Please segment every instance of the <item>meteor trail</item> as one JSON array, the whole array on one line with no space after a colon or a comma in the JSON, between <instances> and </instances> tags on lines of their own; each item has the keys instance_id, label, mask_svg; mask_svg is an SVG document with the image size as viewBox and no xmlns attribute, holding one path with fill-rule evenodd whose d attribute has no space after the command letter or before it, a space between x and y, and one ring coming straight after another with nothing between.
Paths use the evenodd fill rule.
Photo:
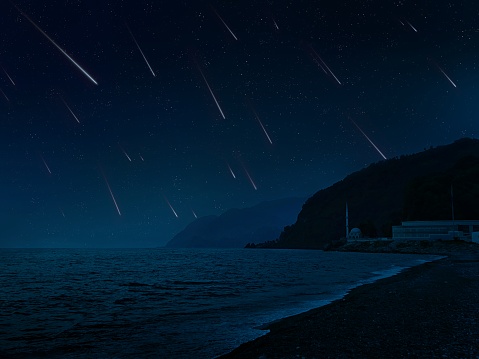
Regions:
<instances>
[{"instance_id":1,"label":"meteor trail","mask_svg":"<svg viewBox=\"0 0 479 359\"><path fill-rule=\"evenodd\" d=\"M277 30L279 30L279 28L274 18L272 18L274 25Z\"/></svg>"},{"instance_id":2,"label":"meteor trail","mask_svg":"<svg viewBox=\"0 0 479 359\"><path fill-rule=\"evenodd\" d=\"M230 33L234 38L236 40L238 40L234 33L232 31L225 22L219 14L215 9L216 8L211 7L213 11L220 20L224 25Z\"/></svg>"},{"instance_id":3,"label":"meteor trail","mask_svg":"<svg viewBox=\"0 0 479 359\"><path fill-rule=\"evenodd\" d=\"M64 212L60 206L59 209L61 213L64 218L66 217Z\"/></svg>"},{"instance_id":4,"label":"meteor trail","mask_svg":"<svg viewBox=\"0 0 479 359\"><path fill-rule=\"evenodd\" d=\"M140 159L144 162L144 159L140 153L139 155Z\"/></svg>"},{"instance_id":5,"label":"meteor trail","mask_svg":"<svg viewBox=\"0 0 479 359\"><path fill-rule=\"evenodd\" d=\"M224 120L225 118L225 116L214 94L200 67L198 64L198 69L206 84L208 88L210 93L214 100L220 113Z\"/></svg>"},{"instance_id":6,"label":"meteor trail","mask_svg":"<svg viewBox=\"0 0 479 359\"><path fill-rule=\"evenodd\" d=\"M233 178L236 179L236 177L229 164L227 163L228 168Z\"/></svg>"},{"instance_id":7,"label":"meteor trail","mask_svg":"<svg viewBox=\"0 0 479 359\"><path fill-rule=\"evenodd\" d=\"M0 89L0 91L8 102L10 102L9 98L8 98L2 89Z\"/></svg>"},{"instance_id":8,"label":"meteor trail","mask_svg":"<svg viewBox=\"0 0 479 359\"><path fill-rule=\"evenodd\" d=\"M271 139L265 128L262 123L258 115L254 109L252 109L260 125L263 130L263 131L267 138L271 145L272 144L273 144Z\"/></svg>"},{"instance_id":9,"label":"meteor trail","mask_svg":"<svg viewBox=\"0 0 479 359\"><path fill-rule=\"evenodd\" d=\"M43 162L46 168L51 175L52 173L50 169L43 156L44 155L40 155Z\"/></svg>"},{"instance_id":10,"label":"meteor trail","mask_svg":"<svg viewBox=\"0 0 479 359\"><path fill-rule=\"evenodd\" d=\"M37 24L30 19L30 17L21 10L15 5L14 4L15 7L21 14L23 16L43 35L65 56L91 81L96 85L98 85L98 83L94 80L92 76L91 76L71 57L58 45L56 44L54 40L47 35Z\"/></svg>"},{"instance_id":11,"label":"meteor trail","mask_svg":"<svg viewBox=\"0 0 479 359\"><path fill-rule=\"evenodd\" d=\"M436 65L438 68L442 73L449 81L456 89L457 87L456 85L450 78L443 70L439 65Z\"/></svg>"},{"instance_id":12,"label":"meteor trail","mask_svg":"<svg viewBox=\"0 0 479 359\"><path fill-rule=\"evenodd\" d=\"M319 55L314 49L311 45L311 49L315 55L321 62L324 66L334 78L340 86L341 85L342 85L341 83L335 75L328 66L322 59ZM324 67L323 70L324 72Z\"/></svg>"},{"instance_id":13,"label":"meteor trail","mask_svg":"<svg viewBox=\"0 0 479 359\"><path fill-rule=\"evenodd\" d=\"M105 174L104 173L102 169L100 168L103 177L107 186L112 199L117 211L119 215L120 217L121 215L121 213L117 203L110 186Z\"/></svg>"},{"instance_id":14,"label":"meteor trail","mask_svg":"<svg viewBox=\"0 0 479 359\"><path fill-rule=\"evenodd\" d=\"M135 38L132 32L128 26L126 26L132 38L141 54L143 58L150 70L153 76L156 77L156 75L153 70L149 63L140 47Z\"/></svg>"},{"instance_id":15,"label":"meteor trail","mask_svg":"<svg viewBox=\"0 0 479 359\"><path fill-rule=\"evenodd\" d=\"M119 143L118 146L119 146L121 150L130 162L132 161L130 157Z\"/></svg>"},{"instance_id":16,"label":"meteor trail","mask_svg":"<svg viewBox=\"0 0 479 359\"><path fill-rule=\"evenodd\" d=\"M178 216L176 212L166 197L164 195L164 198L171 210L175 216L177 219L178 217Z\"/></svg>"},{"instance_id":17,"label":"meteor trail","mask_svg":"<svg viewBox=\"0 0 479 359\"><path fill-rule=\"evenodd\" d=\"M191 210L193 214L196 219L198 218L196 214L192 208Z\"/></svg>"},{"instance_id":18,"label":"meteor trail","mask_svg":"<svg viewBox=\"0 0 479 359\"><path fill-rule=\"evenodd\" d=\"M15 83L5 69L5 67L4 69L2 65L2 69L8 78L15 87Z\"/></svg>"},{"instance_id":19,"label":"meteor trail","mask_svg":"<svg viewBox=\"0 0 479 359\"><path fill-rule=\"evenodd\" d=\"M61 98L62 101L67 108L71 114L75 119L78 123L80 123L79 119L77 117L73 112L67 103L65 102L63 98Z\"/></svg>"},{"instance_id":20,"label":"meteor trail","mask_svg":"<svg viewBox=\"0 0 479 359\"><path fill-rule=\"evenodd\" d=\"M388 159L384 155L372 141L363 131L357 124L355 121L350 118L350 119L352 122L363 135L371 144L385 160Z\"/></svg>"},{"instance_id":21,"label":"meteor trail","mask_svg":"<svg viewBox=\"0 0 479 359\"><path fill-rule=\"evenodd\" d=\"M408 21L406 19L406 23L417 33L418 32L416 28Z\"/></svg>"},{"instance_id":22,"label":"meteor trail","mask_svg":"<svg viewBox=\"0 0 479 359\"><path fill-rule=\"evenodd\" d=\"M322 69L325 74L329 74L328 73L325 69L319 62L316 58L313 58L313 61Z\"/></svg>"},{"instance_id":23,"label":"meteor trail","mask_svg":"<svg viewBox=\"0 0 479 359\"><path fill-rule=\"evenodd\" d=\"M244 165L243 163L242 165L244 170L250 182L255 190L257 190L257 187L254 182L252 178Z\"/></svg>"}]
</instances>

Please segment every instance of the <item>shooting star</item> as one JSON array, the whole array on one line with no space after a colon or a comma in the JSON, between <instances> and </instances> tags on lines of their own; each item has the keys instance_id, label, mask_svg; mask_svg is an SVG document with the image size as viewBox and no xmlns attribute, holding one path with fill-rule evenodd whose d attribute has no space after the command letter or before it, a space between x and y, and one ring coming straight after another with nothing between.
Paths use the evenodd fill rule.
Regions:
<instances>
[{"instance_id":1,"label":"shooting star","mask_svg":"<svg viewBox=\"0 0 479 359\"><path fill-rule=\"evenodd\" d=\"M61 98L62 101L67 108L71 114L75 119L78 123L80 123L79 119L77 117L66 102L65 102L63 98Z\"/></svg>"},{"instance_id":2,"label":"shooting star","mask_svg":"<svg viewBox=\"0 0 479 359\"><path fill-rule=\"evenodd\" d=\"M21 14L23 16L44 36L69 60L91 81L96 85L98 85L98 83L94 80L92 76L91 76L70 56L51 38L34 22L30 19L30 17L21 10L15 5L14 4L15 7Z\"/></svg>"},{"instance_id":3,"label":"shooting star","mask_svg":"<svg viewBox=\"0 0 479 359\"><path fill-rule=\"evenodd\" d=\"M108 181L104 172L102 168L100 168L101 172L107 186L112 199L118 213L120 217L121 215L121 213L118 205L115 198Z\"/></svg>"},{"instance_id":4,"label":"shooting star","mask_svg":"<svg viewBox=\"0 0 479 359\"><path fill-rule=\"evenodd\" d=\"M408 25L417 33L418 31L409 21L405 20Z\"/></svg>"},{"instance_id":5,"label":"shooting star","mask_svg":"<svg viewBox=\"0 0 479 359\"><path fill-rule=\"evenodd\" d=\"M276 22L274 18L272 18L273 23L277 31L278 30L279 30L278 24Z\"/></svg>"},{"instance_id":6,"label":"shooting star","mask_svg":"<svg viewBox=\"0 0 479 359\"><path fill-rule=\"evenodd\" d=\"M194 210L192 208L191 210L196 220L198 218Z\"/></svg>"},{"instance_id":7,"label":"shooting star","mask_svg":"<svg viewBox=\"0 0 479 359\"><path fill-rule=\"evenodd\" d=\"M15 86L15 83L5 69L5 67L4 69L2 65L2 69L3 71L14 86Z\"/></svg>"},{"instance_id":8,"label":"shooting star","mask_svg":"<svg viewBox=\"0 0 479 359\"><path fill-rule=\"evenodd\" d=\"M399 21L402 26L406 26L405 25L400 19Z\"/></svg>"},{"instance_id":9,"label":"shooting star","mask_svg":"<svg viewBox=\"0 0 479 359\"><path fill-rule=\"evenodd\" d=\"M43 156L44 155L40 155L41 158L45 166L49 173L49 174L53 174L52 173L48 165Z\"/></svg>"},{"instance_id":10,"label":"shooting star","mask_svg":"<svg viewBox=\"0 0 479 359\"><path fill-rule=\"evenodd\" d=\"M310 46L310 47L314 54L329 72L332 75L339 85L342 85L338 78L336 76L331 70L329 67L322 59L312 46ZM324 72L324 67L323 70Z\"/></svg>"},{"instance_id":11,"label":"shooting star","mask_svg":"<svg viewBox=\"0 0 479 359\"><path fill-rule=\"evenodd\" d=\"M227 166L233 178L236 179L236 177L234 173L229 164L228 162L227 165Z\"/></svg>"},{"instance_id":12,"label":"shooting star","mask_svg":"<svg viewBox=\"0 0 479 359\"><path fill-rule=\"evenodd\" d=\"M271 145L272 144L273 144L271 139L264 126L258 115L254 109L251 110L254 112L255 116L258 121L260 125L263 130L263 131L267 138Z\"/></svg>"},{"instance_id":13,"label":"shooting star","mask_svg":"<svg viewBox=\"0 0 479 359\"><path fill-rule=\"evenodd\" d=\"M1 88L0 91L8 102L10 102L9 98L7 96L3 90Z\"/></svg>"},{"instance_id":14,"label":"shooting star","mask_svg":"<svg viewBox=\"0 0 479 359\"><path fill-rule=\"evenodd\" d=\"M166 202L177 219L178 217L178 216L176 212L170 203L168 199L164 196L163 196Z\"/></svg>"},{"instance_id":15,"label":"shooting star","mask_svg":"<svg viewBox=\"0 0 479 359\"><path fill-rule=\"evenodd\" d=\"M254 189L255 190L257 190L257 187L249 173L243 163L242 164L243 168L248 178Z\"/></svg>"},{"instance_id":16,"label":"shooting star","mask_svg":"<svg viewBox=\"0 0 479 359\"><path fill-rule=\"evenodd\" d=\"M200 67L198 64L198 69L206 84L212 97L213 97L214 101L216 104L218 109L221 114L221 115L225 120L225 116L214 94Z\"/></svg>"},{"instance_id":17,"label":"shooting star","mask_svg":"<svg viewBox=\"0 0 479 359\"><path fill-rule=\"evenodd\" d=\"M456 85L450 78L443 70L439 65L436 65L438 68L451 84L456 88L458 87Z\"/></svg>"},{"instance_id":18,"label":"shooting star","mask_svg":"<svg viewBox=\"0 0 479 359\"><path fill-rule=\"evenodd\" d=\"M328 73L326 70L319 62L316 58L313 58L313 61L322 69L325 74L329 74Z\"/></svg>"},{"instance_id":19,"label":"shooting star","mask_svg":"<svg viewBox=\"0 0 479 359\"><path fill-rule=\"evenodd\" d=\"M66 217L64 212L62 208L60 206L59 209L61 213L64 218Z\"/></svg>"},{"instance_id":20,"label":"shooting star","mask_svg":"<svg viewBox=\"0 0 479 359\"><path fill-rule=\"evenodd\" d=\"M144 162L144 159L140 153L139 155L140 159Z\"/></svg>"},{"instance_id":21,"label":"shooting star","mask_svg":"<svg viewBox=\"0 0 479 359\"><path fill-rule=\"evenodd\" d=\"M120 144L118 144L119 147L124 154L130 162L132 161L130 157Z\"/></svg>"},{"instance_id":22,"label":"shooting star","mask_svg":"<svg viewBox=\"0 0 479 359\"><path fill-rule=\"evenodd\" d=\"M151 72L154 77L156 77L156 75L153 70L145 56L132 32L128 26L127 24L126 26L132 38L141 54L143 58Z\"/></svg>"},{"instance_id":23,"label":"shooting star","mask_svg":"<svg viewBox=\"0 0 479 359\"><path fill-rule=\"evenodd\" d=\"M363 135L370 143L386 161L387 158L386 157L372 141L363 131L357 124L355 121L350 118L350 119L352 122Z\"/></svg>"},{"instance_id":24,"label":"shooting star","mask_svg":"<svg viewBox=\"0 0 479 359\"><path fill-rule=\"evenodd\" d=\"M238 39L222 18L216 10L211 5L211 7L213 11L223 24L234 38L235 40L239 40Z\"/></svg>"}]
</instances>

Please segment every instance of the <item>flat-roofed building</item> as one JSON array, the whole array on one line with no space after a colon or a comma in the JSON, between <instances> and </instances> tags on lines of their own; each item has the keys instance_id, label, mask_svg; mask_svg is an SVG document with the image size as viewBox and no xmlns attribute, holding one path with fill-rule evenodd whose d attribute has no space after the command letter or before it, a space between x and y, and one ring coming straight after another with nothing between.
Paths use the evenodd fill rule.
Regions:
<instances>
[{"instance_id":1,"label":"flat-roofed building","mask_svg":"<svg viewBox=\"0 0 479 359\"><path fill-rule=\"evenodd\" d=\"M449 240L458 239L468 241L478 241L478 235L475 233L479 232L479 220L442 220L438 221L403 221L401 226L392 226L393 240Z\"/></svg>"}]
</instances>

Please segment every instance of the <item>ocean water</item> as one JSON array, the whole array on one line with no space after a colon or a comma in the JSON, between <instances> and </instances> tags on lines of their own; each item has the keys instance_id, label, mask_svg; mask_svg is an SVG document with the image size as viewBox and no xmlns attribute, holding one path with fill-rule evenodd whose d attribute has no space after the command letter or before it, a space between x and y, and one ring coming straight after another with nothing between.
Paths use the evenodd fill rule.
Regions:
<instances>
[{"instance_id":1,"label":"ocean water","mask_svg":"<svg viewBox=\"0 0 479 359\"><path fill-rule=\"evenodd\" d=\"M395 274L403 269L437 258L432 256L385 254L345 253L297 250L194 249L159 249L0 249L0 357L65 358L212 358L266 333L258 327L275 320L320 306L342 297L353 287Z\"/></svg>"}]
</instances>

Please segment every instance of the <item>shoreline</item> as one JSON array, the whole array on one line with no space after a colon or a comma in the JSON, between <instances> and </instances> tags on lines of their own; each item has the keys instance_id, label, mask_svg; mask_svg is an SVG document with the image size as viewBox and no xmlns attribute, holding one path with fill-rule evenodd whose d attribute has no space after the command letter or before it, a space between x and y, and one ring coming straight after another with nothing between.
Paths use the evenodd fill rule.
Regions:
<instances>
[{"instance_id":1,"label":"shoreline","mask_svg":"<svg viewBox=\"0 0 479 359\"><path fill-rule=\"evenodd\" d=\"M218 358L349 358L422 357L477 358L479 354L479 253L475 251L453 253L446 257L407 268L397 274L355 287L343 297L325 305L294 316L284 318L264 326L269 332L254 340L243 344Z\"/></svg>"}]
</instances>

